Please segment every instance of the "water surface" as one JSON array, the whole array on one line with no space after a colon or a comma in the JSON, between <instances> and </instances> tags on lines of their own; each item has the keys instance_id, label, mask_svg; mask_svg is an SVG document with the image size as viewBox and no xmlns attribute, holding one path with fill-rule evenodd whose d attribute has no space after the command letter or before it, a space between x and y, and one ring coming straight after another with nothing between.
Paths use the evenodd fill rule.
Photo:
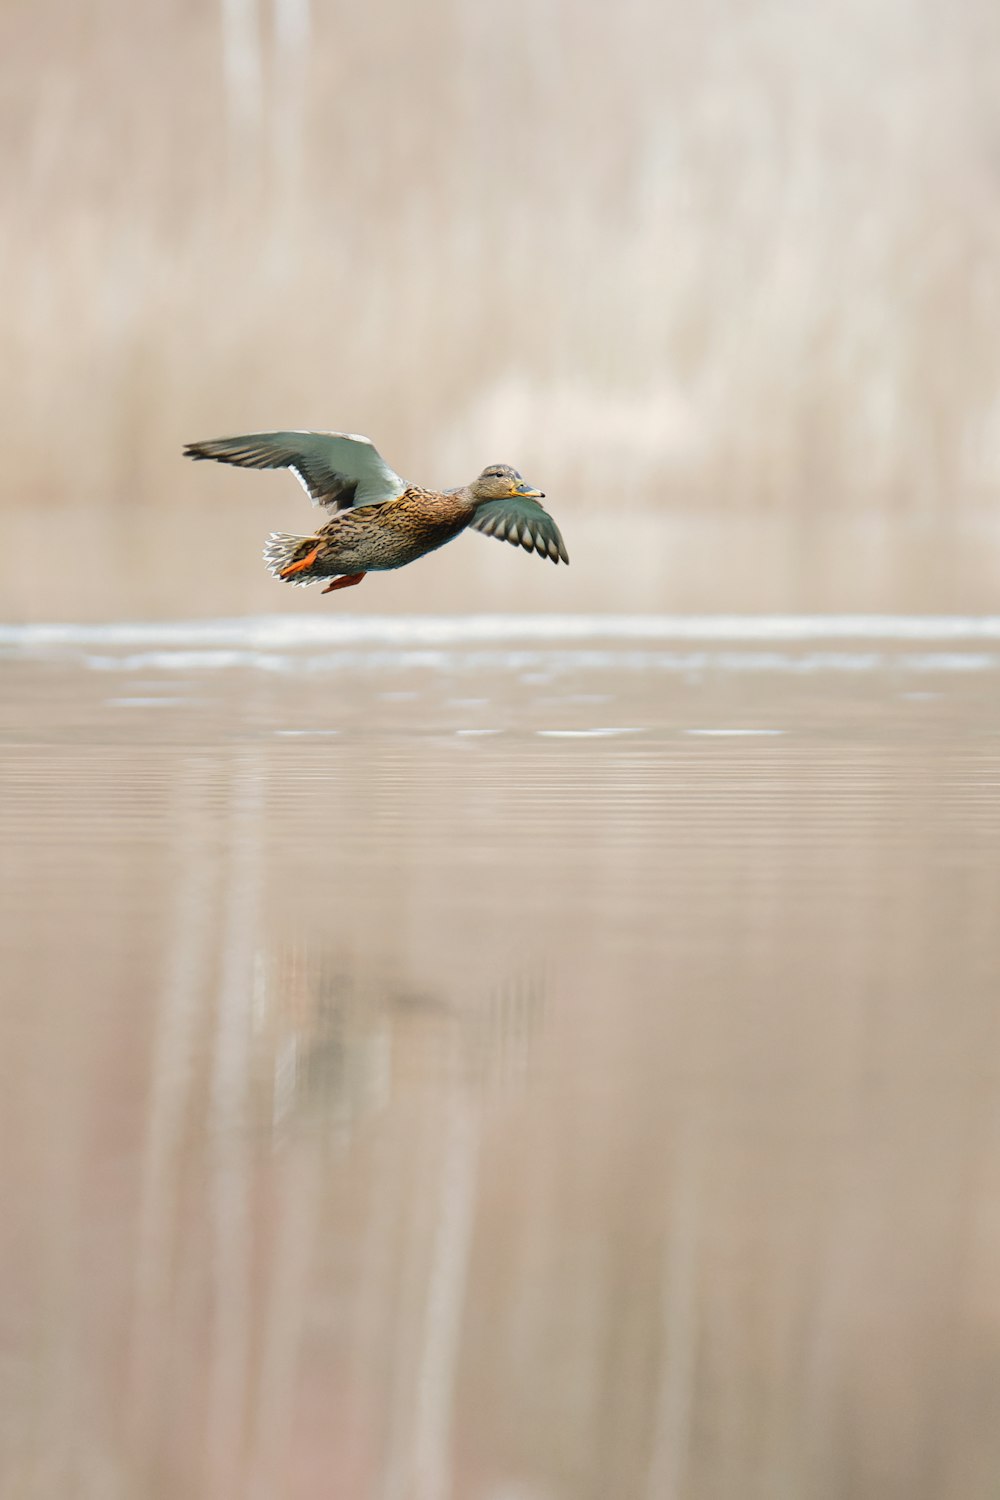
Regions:
<instances>
[{"instance_id":1,"label":"water surface","mask_svg":"<svg viewBox=\"0 0 1000 1500\"><path fill-rule=\"evenodd\" d=\"M993 1499L1000 1462L1000 814L1000 622L988 620L326 620L2 631L0 1142L5 1208L0 1238L0 1495L395 1500Z\"/></svg>"}]
</instances>

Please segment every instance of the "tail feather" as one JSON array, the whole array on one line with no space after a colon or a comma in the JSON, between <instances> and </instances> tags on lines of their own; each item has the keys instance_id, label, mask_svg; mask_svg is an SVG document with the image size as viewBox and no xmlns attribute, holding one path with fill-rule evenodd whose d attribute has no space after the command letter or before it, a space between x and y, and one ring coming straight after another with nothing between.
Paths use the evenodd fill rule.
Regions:
<instances>
[{"instance_id":1,"label":"tail feather","mask_svg":"<svg viewBox=\"0 0 1000 1500\"><path fill-rule=\"evenodd\" d=\"M316 538L280 533L271 533L263 550L265 564L272 575L292 584L305 586L327 575L314 571L312 554L316 552Z\"/></svg>"}]
</instances>

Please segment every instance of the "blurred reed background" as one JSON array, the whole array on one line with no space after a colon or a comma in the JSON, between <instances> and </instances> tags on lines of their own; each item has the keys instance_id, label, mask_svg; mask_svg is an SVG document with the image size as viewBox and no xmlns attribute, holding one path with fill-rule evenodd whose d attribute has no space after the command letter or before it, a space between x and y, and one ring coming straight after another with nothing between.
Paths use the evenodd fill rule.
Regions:
<instances>
[{"instance_id":1,"label":"blurred reed background","mask_svg":"<svg viewBox=\"0 0 1000 1500\"><path fill-rule=\"evenodd\" d=\"M988 0L838 0L805 8L791 0L688 5L679 0L510 0L348 5L332 0L224 0L219 4L11 0L0 15L3 346L5 548L0 573L7 617L88 617L316 608L314 595L277 589L258 564L259 531L310 521L289 481L185 468L182 440L276 425L335 427L369 432L400 472L424 482L458 483L496 457L512 461L545 489L566 532L575 568L566 579L471 537L413 575L368 587L351 609L500 607L787 608L990 608L1000 582L994 498L1000 469L1000 11Z\"/></svg>"}]
</instances>

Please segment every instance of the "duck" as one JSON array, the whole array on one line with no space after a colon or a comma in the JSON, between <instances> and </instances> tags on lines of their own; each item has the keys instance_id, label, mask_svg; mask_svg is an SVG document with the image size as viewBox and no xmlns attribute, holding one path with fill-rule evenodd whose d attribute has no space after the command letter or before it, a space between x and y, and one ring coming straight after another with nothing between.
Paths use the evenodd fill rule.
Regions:
<instances>
[{"instance_id":1,"label":"duck","mask_svg":"<svg viewBox=\"0 0 1000 1500\"><path fill-rule=\"evenodd\" d=\"M368 437L351 433L290 430L258 433L186 444L184 456L255 469L290 469L314 503L332 517L309 536L272 532L262 553L269 572L281 581L301 586L325 581L324 594L360 584L368 573L401 568L446 544L468 528L517 546L555 563L569 564L567 549L555 521L540 503L546 496L508 464L489 464L471 484L442 491L408 484L388 465Z\"/></svg>"}]
</instances>

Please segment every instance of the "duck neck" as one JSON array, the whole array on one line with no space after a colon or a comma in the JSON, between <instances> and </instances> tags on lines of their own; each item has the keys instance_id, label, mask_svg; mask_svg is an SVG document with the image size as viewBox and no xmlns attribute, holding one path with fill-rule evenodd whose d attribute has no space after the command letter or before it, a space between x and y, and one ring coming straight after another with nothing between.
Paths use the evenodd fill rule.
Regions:
<instances>
[{"instance_id":1,"label":"duck neck","mask_svg":"<svg viewBox=\"0 0 1000 1500\"><path fill-rule=\"evenodd\" d=\"M457 518L461 516L468 520L472 519L480 502L474 497L467 485L459 488L454 488L443 492L452 507Z\"/></svg>"}]
</instances>

